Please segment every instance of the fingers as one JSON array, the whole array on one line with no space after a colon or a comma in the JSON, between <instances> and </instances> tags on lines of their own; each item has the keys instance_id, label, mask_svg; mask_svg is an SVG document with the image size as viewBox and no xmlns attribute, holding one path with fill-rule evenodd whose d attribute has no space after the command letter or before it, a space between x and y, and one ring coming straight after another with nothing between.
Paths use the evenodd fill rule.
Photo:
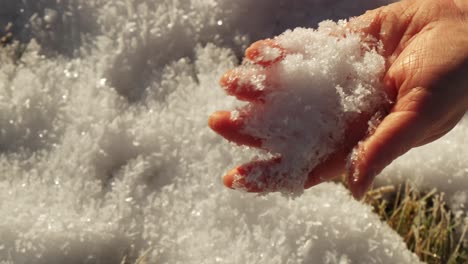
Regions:
<instances>
[{"instance_id":1,"label":"fingers","mask_svg":"<svg viewBox=\"0 0 468 264\"><path fill-rule=\"evenodd\" d=\"M258 41L254 43L247 49L245 53L245 57L256 64L267 67L283 59L285 55L285 49L278 44L272 39L267 39L265 40Z\"/></svg>"},{"instance_id":2,"label":"fingers","mask_svg":"<svg viewBox=\"0 0 468 264\"><path fill-rule=\"evenodd\" d=\"M229 71L224 74L220 80L220 84L225 90L229 94L235 96L238 100L253 101L261 101L264 94L264 90L266 85L266 77L264 73L258 72L258 70L253 70L238 68Z\"/></svg>"},{"instance_id":3,"label":"fingers","mask_svg":"<svg viewBox=\"0 0 468 264\"><path fill-rule=\"evenodd\" d=\"M234 189L240 189L249 192L255 192L255 193L267 191L275 191L275 179L279 178L276 177L274 168L280 161L279 157L274 159L268 160L254 161L240 166L235 168L227 173L223 178L224 185L229 188Z\"/></svg>"},{"instance_id":4,"label":"fingers","mask_svg":"<svg viewBox=\"0 0 468 264\"><path fill-rule=\"evenodd\" d=\"M229 71L223 75L220 81L220 85L225 89L228 94L235 96L240 100L255 102L262 102L265 94L265 89L270 85L267 81L267 72L265 68L275 63L284 58L285 54L285 50L281 47L273 40L268 39L256 42L247 49L245 55L247 59L254 63L254 65L245 65Z\"/></svg>"},{"instance_id":5,"label":"fingers","mask_svg":"<svg viewBox=\"0 0 468 264\"><path fill-rule=\"evenodd\" d=\"M339 144L339 149L328 157L311 171L308 176L308 179L303 187L306 189L327 181L331 180L343 174L344 173L348 157L352 149L360 140L364 138L368 129L368 121L372 117L368 114L363 113L360 117L353 120L347 125L346 132L346 141Z\"/></svg>"},{"instance_id":6,"label":"fingers","mask_svg":"<svg viewBox=\"0 0 468 264\"><path fill-rule=\"evenodd\" d=\"M227 187L237 189L243 189L249 192L277 191L277 185L278 179L287 178L289 175L278 175L278 170L274 168L280 163L280 158L264 161L255 161L238 167L232 170L224 176L224 183ZM346 161L350 151L355 144L364 136L367 129L367 124L368 116L362 116L361 118L353 120L348 126L347 130L347 142L343 143L341 148L328 157L326 160L316 167L309 173L308 178L304 185L306 189L326 181L333 179L342 174L345 170ZM223 114L227 116L228 113Z\"/></svg>"},{"instance_id":7,"label":"fingers","mask_svg":"<svg viewBox=\"0 0 468 264\"><path fill-rule=\"evenodd\" d=\"M227 173L224 177L224 183L227 187L235 189L242 189L249 192L262 192L267 191L272 192L277 191L278 187L277 182L282 178L287 178L289 175L279 175L279 170L274 168L280 163L280 158L264 161L255 161L238 167ZM326 160L322 162L309 173L308 178L304 184L305 189L309 188L323 182L331 180L343 174L344 173L348 156L352 148L359 140L363 138L367 130L367 121L370 117L363 115L361 118L353 120L348 126L346 130L347 139L348 141L340 145L340 149L329 156Z\"/></svg>"},{"instance_id":8,"label":"fingers","mask_svg":"<svg viewBox=\"0 0 468 264\"><path fill-rule=\"evenodd\" d=\"M260 139L244 133L242 131L245 125L245 120L243 116L234 116L231 112L227 111L217 111L210 116L208 122L209 127L222 136L228 140L238 144L253 147L259 148L262 144L262 140Z\"/></svg>"},{"instance_id":9,"label":"fingers","mask_svg":"<svg viewBox=\"0 0 468 264\"><path fill-rule=\"evenodd\" d=\"M319 184L333 179L341 175L345 172L345 168L348 152L343 150L341 150L328 157L325 161L321 163L316 167L309 173L307 181L305 183L304 188L307 189Z\"/></svg>"},{"instance_id":10,"label":"fingers","mask_svg":"<svg viewBox=\"0 0 468 264\"><path fill-rule=\"evenodd\" d=\"M275 191L275 179L282 177L287 177L287 175L281 176L275 175L275 170L271 168L280 163L278 158L274 160L264 161L255 161L238 167L228 172L224 177L224 185L233 189L242 189L248 192L254 192ZM304 189L307 189L319 184L336 178L344 173L348 152L343 150L335 153L328 158L309 173L308 178L304 185Z\"/></svg>"},{"instance_id":11,"label":"fingers","mask_svg":"<svg viewBox=\"0 0 468 264\"><path fill-rule=\"evenodd\" d=\"M288 175L282 175L288 172L283 172L276 167L281 163L281 158L273 158L275 159L268 160L254 161L235 168L227 173L223 179L224 185L233 189L240 189L249 192L257 193L266 191L271 192L279 191L283 184L279 183L283 180L287 179ZM310 173L308 178L304 185L305 189L309 188L323 182L328 181L340 175L345 171L345 167L347 155L345 151L339 151L318 166Z\"/></svg>"},{"instance_id":12,"label":"fingers","mask_svg":"<svg viewBox=\"0 0 468 264\"><path fill-rule=\"evenodd\" d=\"M405 153L417 144L419 138L422 137L421 133L425 128L424 122L420 119L417 112L405 111L401 112L393 112L388 115L376 129L374 133L356 147L351 156L347 175L349 188L356 199L361 199L372 183L375 177L379 173L394 160Z\"/></svg>"},{"instance_id":13,"label":"fingers","mask_svg":"<svg viewBox=\"0 0 468 264\"><path fill-rule=\"evenodd\" d=\"M254 43L246 52L246 58L258 65L245 65L229 71L224 74L220 80L220 85L225 89L228 94L235 96L239 99L256 103L262 103L266 92L265 89L270 85L267 81L267 73L264 67L268 66L280 60L284 57L284 49L279 46L274 40L269 39ZM245 116L240 116L232 117L231 112L223 111L219 111L210 116L208 123L211 128L222 136L231 141L241 145L245 145L253 147L261 147L262 144L261 139L248 135L242 132L245 125Z\"/></svg>"},{"instance_id":14,"label":"fingers","mask_svg":"<svg viewBox=\"0 0 468 264\"><path fill-rule=\"evenodd\" d=\"M411 1L400 1L395 3L372 10L368 11L361 16L350 19L348 26L352 31L365 33L365 35L369 35L382 42L384 49L384 56L391 60L390 56L395 52L402 41L403 38L409 36L411 32L419 27L418 21L412 21L419 7Z\"/></svg>"}]
</instances>

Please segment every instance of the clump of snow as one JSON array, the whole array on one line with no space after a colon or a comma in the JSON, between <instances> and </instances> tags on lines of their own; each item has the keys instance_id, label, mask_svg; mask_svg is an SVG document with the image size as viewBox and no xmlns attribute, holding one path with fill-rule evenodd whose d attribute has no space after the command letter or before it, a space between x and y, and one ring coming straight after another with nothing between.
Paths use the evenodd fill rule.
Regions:
<instances>
[{"instance_id":1,"label":"clump of snow","mask_svg":"<svg viewBox=\"0 0 468 264\"><path fill-rule=\"evenodd\" d=\"M274 61L278 59L281 56L282 52L279 48L264 46L261 51L260 51L262 55L261 59L264 61Z\"/></svg>"},{"instance_id":2,"label":"clump of snow","mask_svg":"<svg viewBox=\"0 0 468 264\"><path fill-rule=\"evenodd\" d=\"M259 58L263 61L272 61L279 57L281 52L286 53L279 62L267 67L253 66L248 61L237 70L237 77L252 86L261 86L256 90L266 90L260 103L254 102L241 109L245 112L246 124L242 132L262 139L262 147L272 153L280 161L266 167L258 167L249 171L245 179L248 184L254 184L266 192L275 191L297 195L302 193L309 172L321 162L343 145L348 127L355 119L363 116L374 116L380 107L386 103L381 81L385 68L385 60L376 49L361 41L362 35L346 31L346 21L341 21L337 24L331 21L321 22L317 30L301 28L286 32L272 40L285 51L280 51L278 47L271 47L267 51L268 55L263 54L266 48L261 47Z\"/></svg>"},{"instance_id":3,"label":"clump of snow","mask_svg":"<svg viewBox=\"0 0 468 264\"><path fill-rule=\"evenodd\" d=\"M230 145L207 128L206 119L214 110L237 107L234 99L227 97L217 84L220 75L238 64L237 56L253 40L269 37L296 26L314 26L319 20L357 15L377 5L375 0L348 1L312 0L290 1L252 0L192 0L188 1L158 0L80 0L73 1L35 0L16 1L0 0L0 26L12 21L15 35L21 43L0 49L0 230L0 260L6 263L121 263L125 255L130 262L147 251L147 263L419 263L413 253L407 250L401 238L372 214L370 208L355 201L343 187L335 184L322 184L293 201L275 194L259 197L223 188L219 177L225 170L248 159L249 152ZM446 166L466 178L464 156L445 156L436 162L440 150L433 149L433 162L427 169ZM467 155L464 149L466 126L465 122L446 145L462 155ZM438 183L432 176L446 176L441 168L440 174L429 174L425 184ZM415 157L411 167L420 167L421 163ZM406 170L394 166L394 172Z\"/></svg>"}]
</instances>

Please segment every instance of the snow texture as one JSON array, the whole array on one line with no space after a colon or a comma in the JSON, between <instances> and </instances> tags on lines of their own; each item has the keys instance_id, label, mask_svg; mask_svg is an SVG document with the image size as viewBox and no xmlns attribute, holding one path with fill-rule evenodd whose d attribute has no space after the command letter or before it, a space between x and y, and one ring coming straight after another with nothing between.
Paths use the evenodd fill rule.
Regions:
<instances>
[{"instance_id":1,"label":"snow texture","mask_svg":"<svg viewBox=\"0 0 468 264\"><path fill-rule=\"evenodd\" d=\"M380 107L387 104L381 81L385 68L385 60L374 47L379 47L378 43L363 43L361 34L353 33L346 29L346 21L341 20L338 24L331 21L320 22L318 30L299 28L284 33L272 40L278 47L264 45L260 47L257 63L278 61L266 67L254 66L247 59L237 71L243 73L238 75L249 85L249 89L264 91L260 102L253 102L240 109L246 125L242 132L262 140L262 148L273 154L276 162L256 161L260 163L265 162L269 166L259 166L249 171L245 178L247 184L256 186L265 192L276 191L295 196L302 194L309 172L342 146L350 125L362 116L372 117L377 113ZM240 186L235 180L233 186Z\"/></svg>"},{"instance_id":2,"label":"snow texture","mask_svg":"<svg viewBox=\"0 0 468 264\"><path fill-rule=\"evenodd\" d=\"M219 177L228 168L247 160L250 156L245 151L226 142L207 128L206 121L209 114L218 109L232 109L239 105L217 86L218 79L226 70L236 66L241 52L251 41L276 35L289 28L315 26L320 20L355 15L383 3L369 0L354 1L306 0L287 1L169 0L26 0L22 1L0 0L0 29L10 21L13 25L12 31L19 42L0 49L0 232L0 262L6 263L120 263L125 257L130 264L139 255L146 255L148 263L418 263L416 257L407 250L401 238L372 214L369 207L353 200L342 186L330 183L320 185L293 201L276 194L260 197L223 188ZM403 177L423 175L425 186L436 187L445 180L444 189L458 201L463 200L467 173L465 140L468 123L464 122L439 145L428 146L430 151L414 151L389 169L389 174Z\"/></svg>"}]
</instances>

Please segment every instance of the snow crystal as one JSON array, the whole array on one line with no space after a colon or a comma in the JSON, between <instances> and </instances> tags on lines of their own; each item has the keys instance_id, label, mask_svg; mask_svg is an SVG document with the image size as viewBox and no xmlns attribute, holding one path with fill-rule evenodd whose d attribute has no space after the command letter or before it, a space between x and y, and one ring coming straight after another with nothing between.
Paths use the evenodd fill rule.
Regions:
<instances>
[{"instance_id":1,"label":"snow crystal","mask_svg":"<svg viewBox=\"0 0 468 264\"><path fill-rule=\"evenodd\" d=\"M308 173L343 144L348 125L363 114L373 117L380 107L386 103L381 81L385 66L384 58L374 49L361 41L362 36L356 33L346 32L344 20L338 24L327 21L320 24L318 30L299 28L284 33L273 40L278 46L284 49L286 54L279 62L265 68L254 67L247 62L237 70L237 77L253 86L258 86L256 81L258 75L262 76L263 83L267 82L266 92L261 103L252 103L243 108L246 118L244 132L262 140L262 147L280 157L281 161L266 168L259 167L249 171L246 177L247 183L254 183L266 192L272 190L295 195L302 193ZM260 60L274 60L281 55L278 47L270 47L267 52L265 47L260 47ZM335 37L330 32L345 32L347 37ZM262 55L266 52L271 55Z\"/></svg>"}]
</instances>

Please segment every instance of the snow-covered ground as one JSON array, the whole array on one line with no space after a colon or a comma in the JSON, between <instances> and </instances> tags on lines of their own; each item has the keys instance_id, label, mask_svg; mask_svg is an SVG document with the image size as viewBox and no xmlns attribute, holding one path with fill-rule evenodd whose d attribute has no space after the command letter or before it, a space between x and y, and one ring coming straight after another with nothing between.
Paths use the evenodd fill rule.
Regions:
<instances>
[{"instance_id":1,"label":"snow-covered ground","mask_svg":"<svg viewBox=\"0 0 468 264\"><path fill-rule=\"evenodd\" d=\"M222 186L221 177L226 170L250 158L246 151L225 141L207 127L207 116L217 109L232 109L237 103L218 87L218 80L224 71L237 65L243 49L254 40L276 35L288 28L299 26L313 27L324 18L342 18L358 14L385 2L370 0L351 1L309 0L236 0L0 0L0 29L9 21L13 22L12 32L23 44L0 48L0 260L4 263L120 263L126 256L129 261L145 253L150 263L418 263L417 258L407 249L401 238L375 216L368 207L352 199L349 193L339 185L328 182L310 190L294 200L275 194L260 197L226 189ZM467 148L468 122L466 118L455 130L438 142L412 151L383 172L378 181L395 183L410 178L426 187L437 187L447 192L455 207L465 210L468 182Z\"/></svg>"}]
</instances>

